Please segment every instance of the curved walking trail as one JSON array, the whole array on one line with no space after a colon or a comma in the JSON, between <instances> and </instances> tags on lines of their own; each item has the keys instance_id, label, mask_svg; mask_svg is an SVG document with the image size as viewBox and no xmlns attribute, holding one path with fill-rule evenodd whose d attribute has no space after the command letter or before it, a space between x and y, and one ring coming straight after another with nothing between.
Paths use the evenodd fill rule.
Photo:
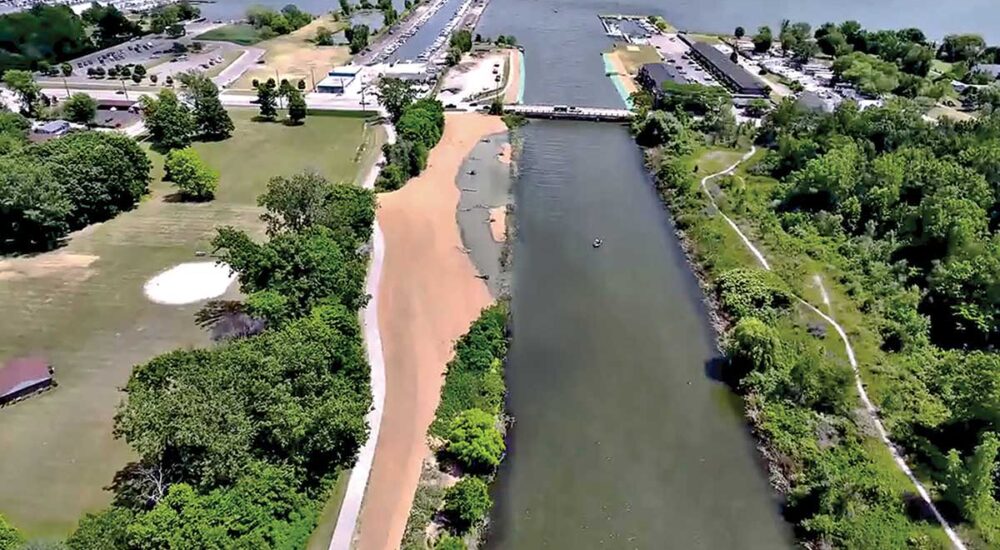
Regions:
<instances>
[{"instance_id":1,"label":"curved walking trail","mask_svg":"<svg viewBox=\"0 0 1000 550\"><path fill-rule=\"evenodd\" d=\"M346 550L350 548L372 466L380 428L385 397L385 372L382 341L378 321L379 289L385 253L384 236L376 218L373 224L371 262L365 284L366 292L371 298L362 311L362 322L367 356L370 366L371 391L373 396L372 407L366 418L370 428L369 437L359 452L358 458L351 472L346 491L338 516L336 526L329 545L329 550ZM363 188L373 189L385 158L380 154L361 184ZM387 143L395 143L395 128L390 124L386 124Z\"/></svg>"},{"instance_id":2,"label":"curved walking trail","mask_svg":"<svg viewBox=\"0 0 1000 550\"><path fill-rule=\"evenodd\" d=\"M922 499L945 531L955 548L962 550L966 550L966 547L947 520L943 516L933 502L928 492L907 464L896 446L891 440L879 417L877 409L870 399L865 389L854 352L844 329L830 316L800 297L795 296L796 300L818 315L834 328L843 342L854 377L855 385L866 412L876 429L883 444L887 447L897 466L913 483ZM762 253L727 215L719 208L707 186L708 181L718 177L731 174L736 168L755 154L757 149L753 145L750 150L732 165L718 172L703 177L700 182L700 186L713 207L736 233L765 270L771 271L771 267ZM819 286L825 302L829 306L827 295L820 278L816 274L815 279Z\"/></svg>"}]
</instances>

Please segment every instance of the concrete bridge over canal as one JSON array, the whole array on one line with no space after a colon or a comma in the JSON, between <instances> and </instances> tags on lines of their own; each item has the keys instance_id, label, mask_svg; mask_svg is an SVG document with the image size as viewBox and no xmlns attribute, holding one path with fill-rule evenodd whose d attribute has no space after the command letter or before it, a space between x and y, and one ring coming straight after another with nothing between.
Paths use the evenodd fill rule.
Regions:
<instances>
[{"instance_id":1,"label":"concrete bridge over canal","mask_svg":"<svg viewBox=\"0 0 1000 550\"><path fill-rule=\"evenodd\" d=\"M559 105L528 105L513 104L503 106L506 113L518 114L530 118L563 119L593 121L618 122L629 122L632 118L633 114L631 110L593 107L583 107Z\"/></svg>"}]
</instances>

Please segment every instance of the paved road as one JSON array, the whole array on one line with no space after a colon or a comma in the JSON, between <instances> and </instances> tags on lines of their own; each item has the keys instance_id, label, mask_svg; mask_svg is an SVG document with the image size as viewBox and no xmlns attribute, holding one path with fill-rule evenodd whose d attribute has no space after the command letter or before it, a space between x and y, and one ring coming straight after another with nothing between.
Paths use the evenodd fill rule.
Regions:
<instances>
[{"instance_id":1,"label":"paved road","mask_svg":"<svg viewBox=\"0 0 1000 550\"><path fill-rule=\"evenodd\" d=\"M245 52L231 64L219 73L213 80L219 88L224 88L238 79L261 59L265 52L265 49L254 47L245 47Z\"/></svg>"}]
</instances>

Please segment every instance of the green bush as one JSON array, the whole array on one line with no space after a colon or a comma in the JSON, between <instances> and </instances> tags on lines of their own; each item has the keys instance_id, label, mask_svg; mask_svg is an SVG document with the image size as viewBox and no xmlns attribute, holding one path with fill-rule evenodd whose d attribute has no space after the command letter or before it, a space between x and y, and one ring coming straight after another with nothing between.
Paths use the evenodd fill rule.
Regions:
<instances>
[{"instance_id":1,"label":"green bush","mask_svg":"<svg viewBox=\"0 0 1000 550\"><path fill-rule=\"evenodd\" d=\"M497 416L501 409L505 392L502 371L507 349L507 336L506 331L507 305L503 301L484 309L455 347L455 356L448 365L440 402L430 429L432 435L446 439L453 421L462 411L477 408Z\"/></svg>"},{"instance_id":2,"label":"green bush","mask_svg":"<svg viewBox=\"0 0 1000 550\"><path fill-rule=\"evenodd\" d=\"M448 436L448 452L455 456L468 472L489 472L498 466L505 447L503 437L496 425L497 420L495 415L479 409L469 409L458 415L453 421Z\"/></svg>"},{"instance_id":3,"label":"green bush","mask_svg":"<svg viewBox=\"0 0 1000 550\"><path fill-rule=\"evenodd\" d=\"M467 546L462 539L448 534L443 534L434 545L434 550L467 550Z\"/></svg>"},{"instance_id":4,"label":"green bush","mask_svg":"<svg viewBox=\"0 0 1000 550\"><path fill-rule=\"evenodd\" d=\"M213 198L218 185L219 175L204 164L195 150L190 147L182 149L175 149L170 151L165 160L166 177L175 184L185 197L196 200L207 200Z\"/></svg>"},{"instance_id":5,"label":"green bush","mask_svg":"<svg viewBox=\"0 0 1000 550\"><path fill-rule=\"evenodd\" d=\"M774 319L778 313L790 304L790 295L782 288L782 284L773 273L759 269L736 268L720 274L716 285L723 308L727 313L736 319L747 317L754 317L765 320Z\"/></svg>"},{"instance_id":6,"label":"green bush","mask_svg":"<svg viewBox=\"0 0 1000 550\"><path fill-rule=\"evenodd\" d=\"M24 542L24 538L19 531L9 524L5 518L0 514L0 550L17 550Z\"/></svg>"},{"instance_id":7,"label":"green bush","mask_svg":"<svg viewBox=\"0 0 1000 550\"><path fill-rule=\"evenodd\" d=\"M492 501L489 496L487 484L479 477L467 476L448 489L445 495L443 511L448 519L453 529L458 533L464 533L484 519L492 506Z\"/></svg>"}]
</instances>

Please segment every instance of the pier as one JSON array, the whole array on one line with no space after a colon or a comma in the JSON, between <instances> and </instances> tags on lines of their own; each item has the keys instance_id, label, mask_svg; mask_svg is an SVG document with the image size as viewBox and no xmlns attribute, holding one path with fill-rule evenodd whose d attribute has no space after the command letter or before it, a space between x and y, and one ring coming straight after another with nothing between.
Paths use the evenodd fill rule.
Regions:
<instances>
[{"instance_id":1,"label":"pier","mask_svg":"<svg viewBox=\"0 0 1000 550\"><path fill-rule=\"evenodd\" d=\"M624 109L551 105L504 105L505 113L518 114L530 118L561 119L603 122L629 122L634 115L630 110Z\"/></svg>"}]
</instances>

